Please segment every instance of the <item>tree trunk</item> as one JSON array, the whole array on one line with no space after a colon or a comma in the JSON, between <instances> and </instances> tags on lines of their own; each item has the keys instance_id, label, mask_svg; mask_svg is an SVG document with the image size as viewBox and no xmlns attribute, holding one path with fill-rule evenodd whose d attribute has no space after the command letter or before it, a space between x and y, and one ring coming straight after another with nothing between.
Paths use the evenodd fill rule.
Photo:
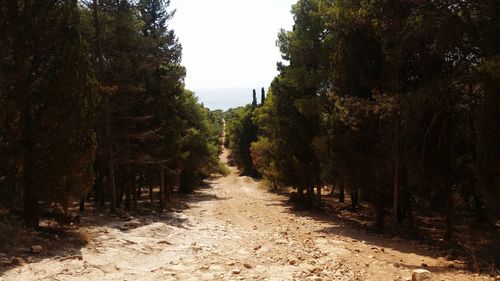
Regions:
<instances>
[{"instance_id":1,"label":"tree trunk","mask_svg":"<svg viewBox=\"0 0 500 281\"><path fill-rule=\"evenodd\" d=\"M37 200L33 190L34 187L31 179L32 169L27 167L33 166L30 164L23 164L23 186L24 208L23 215L25 222L27 226L37 228L39 225L39 221L38 200ZM24 158L24 162L30 158L29 156Z\"/></svg>"},{"instance_id":2,"label":"tree trunk","mask_svg":"<svg viewBox=\"0 0 500 281\"><path fill-rule=\"evenodd\" d=\"M123 169L120 170L118 166L117 165L118 168L115 174L116 182L115 184L116 188L116 192L117 196L116 203L117 208L121 208L122 204L123 197L124 193L124 182Z\"/></svg>"},{"instance_id":3,"label":"tree trunk","mask_svg":"<svg viewBox=\"0 0 500 281\"><path fill-rule=\"evenodd\" d=\"M125 208L126 210L130 210L131 206L132 186L133 186L132 175L132 170L130 166L128 166L124 169L126 170L125 175L126 176L125 183Z\"/></svg>"},{"instance_id":4,"label":"tree trunk","mask_svg":"<svg viewBox=\"0 0 500 281\"><path fill-rule=\"evenodd\" d=\"M376 223L375 221L376 227L380 228L380 229L384 227L384 223L385 211L382 204L381 203L377 203L377 206L375 207L376 215Z\"/></svg>"},{"instance_id":5,"label":"tree trunk","mask_svg":"<svg viewBox=\"0 0 500 281\"><path fill-rule=\"evenodd\" d=\"M397 113L395 123L395 129L394 152L394 180L393 203L393 213L399 223L402 219L400 215L400 198L399 200L400 194L400 171L399 138L399 115Z\"/></svg>"},{"instance_id":6,"label":"tree trunk","mask_svg":"<svg viewBox=\"0 0 500 281\"><path fill-rule=\"evenodd\" d=\"M105 127L107 151L108 163L109 188L110 197L111 213L116 214L116 202L117 204L116 195L115 172L113 151L111 135L111 123L110 114L109 97L107 97L105 113Z\"/></svg>"},{"instance_id":7,"label":"tree trunk","mask_svg":"<svg viewBox=\"0 0 500 281\"><path fill-rule=\"evenodd\" d=\"M137 184L136 195L135 197L136 201L136 206L137 204L137 200L138 202L141 198L142 194L142 185L143 183L141 177L143 176L139 176L139 180Z\"/></svg>"},{"instance_id":8,"label":"tree trunk","mask_svg":"<svg viewBox=\"0 0 500 281\"><path fill-rule=\"evenodd\" d=\"M452 192L450 184L447 181L445 189L446 191L445 197L446 196L445 200L446 200L445 204L446 212L446 220L445 218L446 224L445 235L445 239L449 241L452 239L453 233L453 227L452 223L453 209L452 196Z\"/></svg>"},{"instance_id":9,"label":"tree trunk","mask_svg":"<svg viewBox=\"0 0 500 281\"><path fill-rule=\"evenodd\" d=\"M159 196L160 209L163 211L165 207L165 173L163 169L161 167L159 172L160 182L160 198Z\"/></svg>"},{"instance_id":10,"label":"tree trunk","mask_svg":"<svg viewBox=\"0 0 500 281\"><path fill-rule=\"evenodd\" d=\"M321 207L321 198L322 194L321 193L321 188L322 190L321 184L318 184L317 187L317 195L316 193L317 198L315 199L317 199L317 203L318 207Z\"/></svg>"},{"instance_id":11,"label":"tree trunk","mask_svg":"<svg viewBox=\"0 0 500 281\"><path fill-rule=\"evenodd\" d=\"M328 196L333 196L335 191L335 184L334 182L331 186L332 189L331 190Z\"/></svg>"},{"instance_id":12,"label":"tree trunk","mask_svg":"<svg viewBox=\"0 0 500 281\"><path fill-rule=\"evenodd\" d=\"M357 205L358 201L358 191L355 187L351 192L351 202L352 210L356 210Z\"/></svg>"},{"instance_id":13,"label":"tree trunk","mask_svg":"<svg viewBox=\"0 0 500 281\"><path fill-rule=\"evenodd\" d=\"M345 199L344 186L344 181L341 181L340 184L339 197L339 201L340 203L344 203Z\"/></svg>"},{"instance_id":14,"label":"tree trunk","mask_svg":"<svg viewBox=\"0 0 500 281\"><path fill-rule=\"evenodd\" d=\"M407 193L405 197L405 208L408 226L409 229L413 231L415 228L413 213L413 209L412 200L411 196Z\"/></svg>"},{"instance_id":15,"label":"tree trunk","mask_svg":"<svg viewBox=\"0 0 500 281\"><path fill-rule=\"evenodd\" d=\"M132 176L132 169L131 164L127 164L124 169L125 179L124 185L125 197L125 208L126 210L130 210L131 200ZM130 136L130 130L129 125L126 120L125 123L123 127L124 127L126 143L125 142L126 148L125 146L126 159L131 159Z\"/></svg>"},{"instance_id":16,"label":"tree trunk","mask_svg":"<svg viewBox=\"0 0 500 281\"><path fill-rule=\"evenodd\" d=\"M303 187L298 187L297 190L298 196L298 200L299 202L303 202L304 200L304 191Z\"/></svg>"},{"instance_id":17,"label":"tree trunk","mask_svg":"<svg viewBox=\"0 0 500 281\"><path fill-rule=\"evenodd\" d=\"M85 199L80 199L79 207L79 211L82 212L86 211L85 210Z\"/></svg>"},{"instance_id":18,"label":"tree trunk","mask_svg":"<svg viewBox=\"0 0 500 281\"><path fill-rule=\"evenodd\" d=\"M138 196L140 193L140 185L137 185L135 178L133 178L132 181L132 203L134 207L135 208L137 209L138 200Z\"/></svg>"},{"instance_id":19,"label":"tree trunk","mask_svg":"<svg viewBox=\"0 0 500 281\"><path fill-rule=\"evenodd\" d=\"M102 207L104 205L103 194L104 177L101 165L97 165L96 168L96 178L94 184L94 203L96 207L98 206Z\"/></svg>"},{"instance_id":20,"label":"tree trunk","mask_svg":"<svg viewBox=\"0 0 500 281\"><path fill-rule=\"evenodd\" d=\"M169 172L168 177L164 176L165 180L165 198L166 202L170 202L172 186L172 182L173 182L172 178L172 174L170 173Z\"/></svg>"},{"instance_id":21,"label":"tree trunk","mask_svg":"<svg viewBox=\"0 0 500 281\"><path fill-rule=\"evenodd\" d=\"M36 198L33 178L33 174L35 170L33 166L33 140L30 107L30 101L28 87L26 80L27 76L28 60L26 53L27 46L25 40L26 25L30 23L23 19L19 12L20 10L19 1L15 0L8 0L6 3L6 14L13 23L14 30L11 31L13 35L13 56L15 67L15 84L14 89L17 105L20 110L19 119L19 127L21 135L22 147L22 173L21 186L23 190L23 217L27 225L31 227L39 227L38 206L38 201ZM30 3L25 3L23 7L24 12L30 12Z\"/></svg>"},{"instance_id":22,"label":"tree trunk","mask_svg":"<svg viewBox=\"0 0 500 281\"><path fill-rule=\"evenodd\" d=\"M103 175L100 185L99 190L100 193L99 197L99 201L98 203L100 208L103 209L104 209L105 205L104 188L105 184L107 180L108 179L104 176Z\"/></svg>"},{"instance_id":23,"label":"tree trunk","mask_svg":"<svg viewBox=\"0 0 500 281\"><path fill-rule=\"evenodd\" d=\"M22 180L24 207L23 214L26 225L36 228L39 226L39 220L38 201L35 192L35 188L33 180L33 174L35 170L33 166L34 161L32 158L32 150L33 146L31 132L31 117L27 108L26 110L21 118L23 138L23 173Z\"/></svg>"}]
</instances>

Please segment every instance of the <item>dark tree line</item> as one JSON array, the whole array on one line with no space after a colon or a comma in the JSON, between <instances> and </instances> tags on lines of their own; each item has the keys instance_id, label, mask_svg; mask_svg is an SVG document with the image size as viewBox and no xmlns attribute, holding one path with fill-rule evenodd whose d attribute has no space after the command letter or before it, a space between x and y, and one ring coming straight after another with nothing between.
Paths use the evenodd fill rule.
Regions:
<instances>
[{"instance_id":1,"label":"dark tree line","mask_svg":"<svg viewBox=\"0 0 500 281\"><path fill-rule=\"evenodd\" d=\"M279 75L273 81L263 106L253 110L251 120L256 127L258 140L250 145L253 165L274 187L294 187L299 201L310 205L321 204L321 187L328 185L340 190L340 200L344 201L344 193L349 192L354 209L360 200L370 202L376 211L374 222L381 227L389 214L400 223L413 227L415 207L440 212L446 217L446 238L453 235L453 223L458 216L466 216L483 223L496 224L500 214L500 148L500 56L500 2L496 0L448 1L343 1L299 0L293 7L294 25L292 31L281 30L277 43L287 64L278 64ZM239 127L233 133L244 129Z\"/></svg>"},{"instance_id":2,"label":"dark tree line","mask_svg":"<svg viewBox=\"0 0 500 281\"><path fill-rule=\"evenodd\" d=\"M261 92L260 104L257 99L257 93L255 89L253 89L253 96L252 103L245 106L227 110L223 116L226 122L226 142L224 145L230 149L230 156L240 169L243 174L259 177L260 175L255 166L250 147L252 143L257 141L258 129L253 120L257 108L263 104L265 100L265 91L262 87Z\"/></svg>"},{"instance_id":3,"label":"dark tree line","mask_svg":"<svg viewBox=\"0 0 500 281\"><path fill-rule=\"evenodd\" d=\"M211 112L198 103L193 93L184 88L185 69L181 64L182 48L168 22L174 13L168 10L169 0L89 0L85 1L67 0L40 1L26 0L7 0L0 3L0 147L0 204L14 211L21 211L27 224L37 227L42 207L58 202L65 209L75 200L80 200L83 209L88 193L92 194L97 206L104 206L108 201L112 212L121 207L128 209L136 207L143 188L159 187L159 207L163 208L174 188L187 193L202 179L218 168L219 137L222 133L222 113Z\"/></svg>"}]
</instances>

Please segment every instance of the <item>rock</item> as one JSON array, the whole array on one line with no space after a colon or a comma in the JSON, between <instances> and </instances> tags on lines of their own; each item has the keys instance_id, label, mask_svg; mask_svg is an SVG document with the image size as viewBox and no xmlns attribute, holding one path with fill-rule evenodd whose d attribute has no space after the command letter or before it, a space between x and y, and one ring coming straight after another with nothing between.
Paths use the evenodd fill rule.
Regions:
<instances>
[{"instance_id":1,"label":"rock","mask_svg":"<svg viewBox=\"0 0 500 281\"><path fill-rule=\"evenodd\" d=\"M122 230L120 231L125 231L129 230L129 227L128 227L124 225L125 226L119 226L118 229Z\"/></svg>"},{"instance_id":2,"label":"rock","mask_svg":"<svg viewBox=\"0 0 500 281\"><path fill-rule=\"evenodd\" d=\"M288 263L291 265L296 265L297 264L297 260L293 259L290 259Z\"/></svg>"},{"instance_id":3,"label":"rock","mask_svg":"<svg viewBox=\"0 0 500 281\"><path fill-rule=\"evenodd\" d=\"M228 262L227 265L229 266L233 266L236 264L233 262Z\"/></svg>"},{"instance_id":4,"label":"rock","mask_svg":"<svg viewBox=\"0 0 500 281\"><path fill-rule=\"evenodd\" d=\"M204 271L208 270L209 268L209 266L208 266L204 265L206 266L201 266L200 269Z\"/></svg>"},{"instance_id":5,"label":"rock","mask_svg":"<svg viewBox=\"0 0 500 281\"><path fill-rule=\"evenodd\" d=\"M255 247L254 248L255 252L256 251L260 249L261 249L261 247L263 246L259 245Z\"/></svg>"},{"instance_id":6,"label":"rock","mask_svg":"<svg viewBox=\"0 0 500 281\"><path fill-rule=\"evenodd\" d=\"M425 263L422 263L421 266L426 268L429 266Z\"/></svg>"},{"instance_id":7,"label":"rock","mask_svg":"<svg viewBox=\"0 0 500 281\"><path fill-rule=\"evenodd\" d=\"M248 269L251 269L252 267L253 266L247 263L244 263L243 266Z\"/></svg>"},{"instance_id":8,"label":"rock","mask_svg":"<svg viewBox=\"0 0 500 281\"><path fill-rule=\"evenodd\" d=\"M35 254L38 254L42 252L43 251L43 247L40 245L33 245L31 248L31 252Z\"/></svg>"},{"instance_id":9,"label":"rock","mask_svg":"<svg viewBox=\"0 0 500 281\"><path fill-rule=\"evenodd\" d=\"M428 281L432 280L432 273L427 270L421 269L417 269L419 270L414 270L412 273L412 281Z\"/></svg>"},{"instance_id":10,"label":"rock","mask_svg":"<svg viewBox=\"0 0 500 281\"><path fill-rule=\"evenodd\" d=\"M238 269L234 269L232 270L232 274L236 275L241 273L241 269L237 268Z\"/></svg>"}]
</instances>

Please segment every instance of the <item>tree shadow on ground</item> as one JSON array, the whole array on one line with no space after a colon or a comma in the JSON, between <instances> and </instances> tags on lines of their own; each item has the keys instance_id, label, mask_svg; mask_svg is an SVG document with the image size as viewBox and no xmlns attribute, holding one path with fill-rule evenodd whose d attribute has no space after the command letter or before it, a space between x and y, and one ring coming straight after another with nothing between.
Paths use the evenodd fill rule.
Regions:
<instances>
[{"instance_id":1,"label":"tree shadow on ground","mask_svg":"<svg viewBox=\"0 0 500 281\"><path fill-rule=\"evenodd\" d=\"M20 217L4 212L0 212L0 276L7 271L26 264L39 262L48 259L64 260L71 259L82 259L82 250L92 239L92 234L87 233L86 229L109 228L126 232L155 223L159 223L178 228L187 228L191 226L188 218L181 212L194 207L201 202L227 200L204 191L214 187L210 181L205 181L202 185L188 194L174 193L166 204L166 208L161 210L158 202L159 190L155 188L152 202L149 197L146 191L136 205L129 210L117 209L117 214L110 214L108 204L102 208L98 207L90 200L84 212L78 212L78 206L77 201L71 206L68 213L78 216L79 223L61 224L52 219L42 219L39 229L31 229L22 225ZM40 253L34 253L32 249L34 245L43 247Z\"/></svg>"},{"instance_id":2,"label":"tree shadow on ground","mask_svg":"<svg viewBox=\"0 0 500 281\"><path fill-rule=\"evenodd\" d=\"M290 201L289 192L277 191L268 191L280 197L278 201L270 200L266 205L282 206L286 212L296 216L311 219L326 226L316 230L317 235L334 236L343 236L356 241L361 241L370 246L394 250L403 253L412 253L426 257L430 257L436 259L440 257L443 261L447 260L453 262L442 266L430 267L424 264L423 266L435 272L457 271L457 267L465 267L463 269L491 274L496 274L498 269L494 269L494 261L491 256L498 255L498 242L491 238L488 242L490 246L482 247L490 251L489 255L480 257L478 253L471 253L458 242L447 242L443 239L444 233L441 229L441 220L425 216L416 216L416 224L419 231L415 232L395 223L390 223L382 230L375 227L373 221L375 215L372 207L363 203L356 211L352 210L350 204L334 202L334 207L328 199L323 204L321 210L308 208ZM422 265L415 265L406 264L402 261L395 261L395 266L405 267L409 269L422 268ZM457 227L457 232L462 230Z\"/></svg>"}]
</instances>

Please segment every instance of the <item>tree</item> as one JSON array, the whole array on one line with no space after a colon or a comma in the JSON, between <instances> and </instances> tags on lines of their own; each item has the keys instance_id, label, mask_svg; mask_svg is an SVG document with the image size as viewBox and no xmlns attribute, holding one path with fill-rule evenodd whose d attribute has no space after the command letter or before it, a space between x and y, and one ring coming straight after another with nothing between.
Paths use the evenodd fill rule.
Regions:
<instances>
[{"instance_id":1,"label":"tree","mask_svg":"<svg viewBox=\"0 0 500 281\"><path fill-rule=\"evenodd\" d=\"M258 105L257 100L256 91L257 90L253 89L253 96L252 107L255 107L253 108L257 107L257 103Z\"/></svg>"},{"instance_id":2,"label":"tree","mask_svg":"<svg viewBox=\"0 0 500 281\"><path fill-rule=\"evenodd\" d=\"M26 1L21 8L19 1L4 1L1 10L6 12L5 23L7 32L1 42L7 42L2 46L12 57L3 59L7 68L2 69L3 89L9 89L1 95L12 105L12 113L19 117L9 125L16 137L9 140L7 146L11 157L17 160L8 162L18 167L20 174L7 176L16 177L22 190L24 219L28 225L37 227L39 218L39 200L47 203L58 202L66 206L70 198L78 198L88 190L93 183L92 168L95 146L95 140L92 126L95 107L97 99L93 74L90 67L87 51L78 31L78 16L76 3L72 1L56 1L52 3Z\"/></svg>"}]
</instances>

